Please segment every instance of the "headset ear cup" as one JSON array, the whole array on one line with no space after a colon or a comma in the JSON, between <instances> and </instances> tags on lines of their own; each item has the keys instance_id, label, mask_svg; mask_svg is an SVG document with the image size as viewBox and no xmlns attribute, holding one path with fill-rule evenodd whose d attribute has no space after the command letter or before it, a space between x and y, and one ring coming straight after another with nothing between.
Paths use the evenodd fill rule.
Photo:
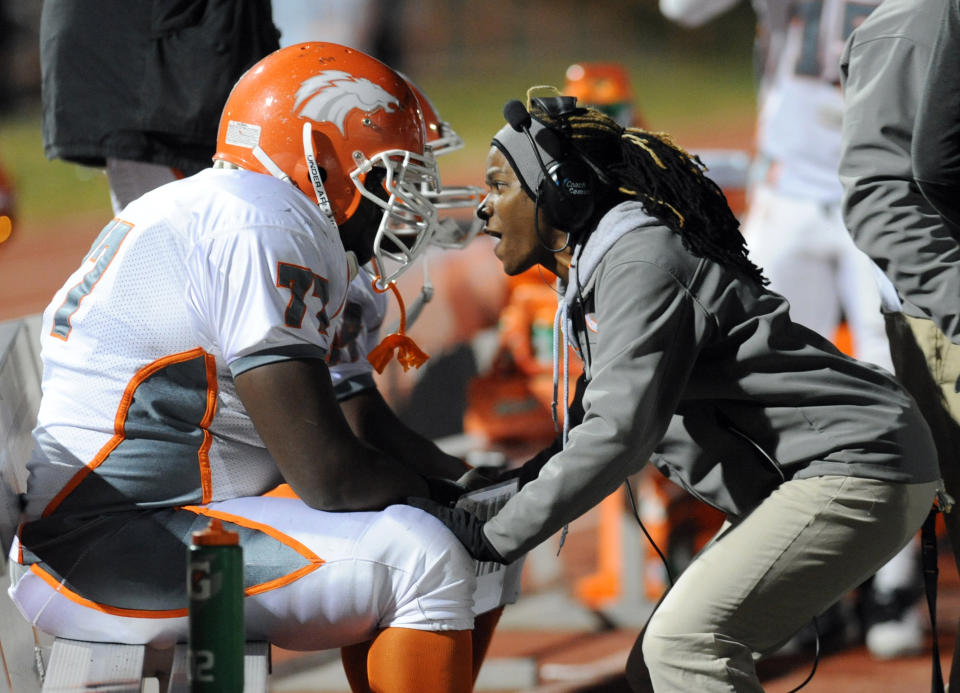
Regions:
<instances>
[{"instance_id":1,"label":"headset ear cup","mask_svg":"<svg viewBox=\"0 0 960 693\"><path fill-rule=\"evenodd\" d=\"M564 230L565 220L567 218L566 209L567 203L558 186L551 178L545 178L541 181L538 193L538 198L540 206L544 211L547 222L553 227Z\"/></svg>"},{"instance_id":2,"label":"headset ear cup","mask_svg":"<svg viewBox=\"0 0 960 693\"><path fill-rule=\"evenodd\" d=\"M574 157L568 157L551 168L549 177L542 180L539 192L541 201L549 222L555 228L572 233L578 232L593 217L595 206L595 197L597 190L597 180L595 172L585 163Z\"/></svg>"}]
</instances>

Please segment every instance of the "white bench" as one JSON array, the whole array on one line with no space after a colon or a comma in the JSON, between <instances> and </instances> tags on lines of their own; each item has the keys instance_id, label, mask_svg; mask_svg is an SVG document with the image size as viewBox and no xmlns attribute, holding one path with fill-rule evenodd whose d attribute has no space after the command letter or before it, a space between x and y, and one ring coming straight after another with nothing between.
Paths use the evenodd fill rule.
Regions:
<instances>
[{"instance_id":1,"label":"white bench","mask_svg":"<svg viewBox=\"0 0 960 693\"><path fill-rule=\"evenodd\" d=\"M21 693L75 692L97 690L125 693L152 692L189 693L186 645L181 643L174 648L159 650L139 645L77 641L47 636L25 621L6 594L9 583L7 553L20 518L22 496L26 487L26 465L32 445L31 433L39 407L41 368L39 353L40 315L0 324L0 543L2 574L0 578L0 676L0 692ZM246 643L244 666L244 693L266 693L269 670L269 643L260 641Z\"/></svg>"},{"instance_id":2,"label":"white bench","mask_svg":"<svg viewBox=\"0 0 960 693\"><path fill-rule=\"evenodd\" d=\"M158 650L142 646L69 640L58 637L54 642L43 684L43 693L77 693L94 689L119 693L158 693L163 690L169 693L189 693L187 646L182 643L171 649ZM269 673L269 644L263 641L246 642L244 662L244 693L266 693Z\"/></svg>"},{"instance_id":3,"label":"white bench","mask_svg":"<svg viewBox=\"0 0 960 693\"><path fill-rule=\"evenodd\" d=\"M35 421L40 399L39 315L27 319L0 323L0 547L2 571L0 578L0 647L3 671L0 677L0 691L5 684L13 693L33 693L41 690L44 665L53 640L33 628L24 620L6 593L8 588L7 553L19 520L20 498L26 487L26 464L32 444L30 433Z\"/></svg>"}]
</instances>

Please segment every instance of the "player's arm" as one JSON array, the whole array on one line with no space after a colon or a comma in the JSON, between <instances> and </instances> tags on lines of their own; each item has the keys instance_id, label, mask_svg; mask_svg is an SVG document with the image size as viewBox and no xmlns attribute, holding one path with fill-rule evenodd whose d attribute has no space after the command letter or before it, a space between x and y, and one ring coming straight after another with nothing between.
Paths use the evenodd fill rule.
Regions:
<instances>
[{"instance_id":1,"label":"player's arm","mask_svg":"<svg viewBox=\"0 0 960 693\"><path fill-rule=\"evenodd\" d=\"M862 28L854 32L846 46L841 63L844 109L839 177L844 189L843 218L856 244L881 268L897 289L899 295L926 313L954 343L960 343L960 243L914 183L911 159L911 142L920 96L927 73L931 47L881 28L865 35Z\"/></svg>"},{"instance_id":2,"label":"player's arm","mask_svg":"<svg viewBox=\"0 0 960 693\"><path fill-rule=\"evenodd\" d=\"M203 342L216 346L232 374L238 396L276 466L294 492L311 507L329 511L377 510L411 495L424 495L429 491L422 477L390 456L389 449L377 449L363 443L353 433L341 411L326 362L332 344L332 317L348 281L341 245L330 228L327 235L304 231L295 220L278 213L275 224L258 223L204 236L186 264L190 280L187 296L197 332Z\"/></svg>"},{"instance_id":3,"label":"player's arm","mask_svg":"<svg viewBox=\"0 0 960 693\"><path fill-rule=\"evenodd\" d=\"M351 428L359 439L372 446L385 451L410 468L423 475L457 479L467 470L463 461L442 451L437 445L410 428L399 419L376 388L368 388L349 398L341 401L341 408Z\"/></svg>"},{"instance_id":4,"label":"player's arm","mask_svg":"<svg viewBox=\"0 0 960 693\"><path fill-rule=\"evenodd\" d=\"M355 511L381 509L406 497L428 495L424 479L412 469L359 440L353 433L336 400L326 364L320 359L295 359L274 362L244 371L235 377L236 390L252 421L286 481L300 498L311 507L328 511Z\"/></svg>"}]
</instances>

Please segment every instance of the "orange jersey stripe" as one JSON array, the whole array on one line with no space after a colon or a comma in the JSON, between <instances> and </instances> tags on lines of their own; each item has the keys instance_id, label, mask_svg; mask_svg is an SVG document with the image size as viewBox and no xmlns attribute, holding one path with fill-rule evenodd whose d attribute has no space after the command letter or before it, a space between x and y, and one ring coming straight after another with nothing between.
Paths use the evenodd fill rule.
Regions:
<instances>
[{"instance_id":1,"label":"orange jersey stripe","mask_svg":"<svg viewBox=\"0 0 960 693\"><path fill-rule=\"evenodd\" d=\"M198 506L183 506L182 510L187 510L206 517L213 517L262 532L290 547L306 559L308 564L284 576L245 588L244 592L245 596L260 594L292 583L301 577L320 567L325 562L301 543L269 526L243 517ZM136 618L168 618L185 617L188 613L188 609L150 610L129 609L104 605L82 597L46 571L40 564L30 565L30 570L58 592L72 601L85 607L113 615Z\"/></svg>"},{"instance_id":2,"label":"orange jersey stripe","mask_svg":"<svg viewBox=\"0 0 960 693\"><path fill-rule=\"evenodd\" d=\"M127 609L107 606L94 602L79 595L71 590L64 584L48 573L38 563L30 566L30 570L58 592L72 601L85 607L113 615L136 618L165 618L186 617L189 609L158 610L154 611L146 610Z\"/></svg>"},{"instance_id":3,"label":"orange jersey stripe","mask_svg":"<svg viewBox=\"0 0 960 693\"><path fill-rule=\"evenodd\" d=\"M198 460L200 469L202 496L201 503L210 503L213 494L211 472L209 462L209 450L212 444L212 438L209 429L216 412L218 389L217 371L215 358L210 354L204 353L205 366L206 370L208 387L207 392L207 406L204 416L199 424L203 431L204 440L198 453Z\"/></svg>"},{"instance_id":4,"label":"orange jersey stripe","mask_svg":"<svg viewBox=\"0 0 960 693\"><path fill-rule=\"evenodd\" d=\"M200 466L202 490L204 500L212 496L208 451L212 440L207 428L212 420L216 410L217 384L215 358L198 347L188 351L163 357L141 368L128 383L121 398L114 421L114 435L85 467L79 470L51 501L42 513L42 517L48 517L82 481L91 472L103 463L109 455L125 438L125 423L137 388L149 377L158 371L172 364L184 362L203 355L208 378L207 409L201 423L204 433L204 441L198 454L198 462Z\"/></svg>"}]
</instances>

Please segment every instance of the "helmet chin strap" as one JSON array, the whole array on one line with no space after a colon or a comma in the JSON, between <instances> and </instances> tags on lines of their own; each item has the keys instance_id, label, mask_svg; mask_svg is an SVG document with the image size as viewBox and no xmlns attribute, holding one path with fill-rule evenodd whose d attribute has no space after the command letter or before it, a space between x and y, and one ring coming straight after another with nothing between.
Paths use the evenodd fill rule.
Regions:
<instances>
[{"instance_id":1,"label":"helmet chin strap","mask_svg":"<svg viewBox=\"0 0 960 693\"><path fill-rule=\"evenodd\" d=\"M258 144L251 149L253 155L268 172L274 177L287 182L292 182L292 180L269 156Z\"/></svg>"},{"instance_id":2,"label":"helmet chin strap","mask_svg":"<svg viewBox=\"0 0 960 693\"><path fill-rule=\"evenodd\" d=\"M424 306L432 300L434 293L434 288L430 280L428 272L428 260L425 253L422 257L423 270L424 278L420 293L406 312L406 328L412 327L419 316ZM398 332L400 325L399 320L387 329L388 334Z\"/></svg>"},{"instance_id":3,"label":"helmet chin strap","mask_svg":"<svg viewBox=\"0 0 960 693\"><path fill-rule=\"evenodd\" d=\"M310 179L319 207L336 229L337 226L334 214L323 184L320 169L317 163L313 143L311 122L306 121L302 130L304 153Z\"/></svg>"},{"instance_id":4,"label":"helmet chin strap","mask_svg":"<svg viewBox=\"0 0 960 693\"><path fill-rule=\"evenodd\" d=\"M323 184L313 147L312 132L312 125L306 121L303 128L303 138L304 154L310 181L313 187L318 206L334 227L337 228L335 217ZM265 169L274 177L287 182L293 182L290 176L281 169L276 162L257 144L252 150L252 154Z\"/></svg>"}]
</instances>

